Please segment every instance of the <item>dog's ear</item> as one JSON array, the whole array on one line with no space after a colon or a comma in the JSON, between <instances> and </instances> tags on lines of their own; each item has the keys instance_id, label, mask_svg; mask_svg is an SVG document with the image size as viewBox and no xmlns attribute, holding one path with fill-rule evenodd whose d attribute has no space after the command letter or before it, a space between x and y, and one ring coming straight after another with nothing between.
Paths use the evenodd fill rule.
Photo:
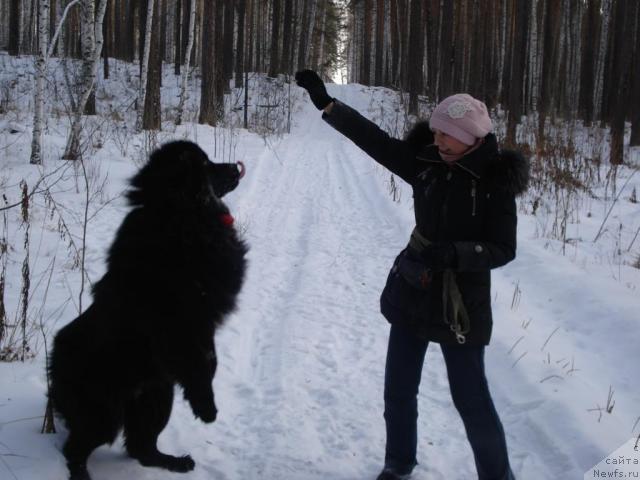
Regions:
<instances>
[{"instance_id":1,"label":"dog's ear","mask_svg":"<svg viewBox=\"0 0 640 480\"><path fill-rule=\"evenodd\" d=\"M183 150L178 153L178 161L183 165L205 165L208 160L205 154L201 151L189 148Z\"/></svg>"},{"instance_id":2,"label":"dog's ear","mask_svg":"<svg viewBox=\"0 0 640 480\"><path fill-rule=\"evenodd\" d=\"M177 161L177 177L173 179L171 184L175 189L177 194L181 195L187 198L199 198L209 195L209 190L206 171L206 166L210 163L205 153L197 147L197 149L186 149L179 153Z\"/></svg>"},{"instance_id":3,"label":"dog's ear","mask_svg":"<svg viewBox=\"0 0 640 480\"><path fill-rule=\"evenodd\" d=\"M152 153L148 162L131 180L132 189L127 195L131 204L136 205L155 203L160 204L183 202L201 196L206 186L205 166L209 161L205 153L196 145L190 142L179 141L166 144Z\"/></svg>"}]
</instances>

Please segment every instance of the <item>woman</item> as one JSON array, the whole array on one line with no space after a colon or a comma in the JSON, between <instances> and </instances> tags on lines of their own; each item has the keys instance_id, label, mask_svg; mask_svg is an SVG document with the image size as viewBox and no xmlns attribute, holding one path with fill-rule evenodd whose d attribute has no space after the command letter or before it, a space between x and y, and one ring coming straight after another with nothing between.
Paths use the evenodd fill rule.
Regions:
<instances>
[{"instance_id":1,"label":"woman","mask_svg":"<svg viewBox=\"0 0 640 480\"><path fill-rule=\"evenodd\" d=\"M307 90L314 105L323 112L323 119L350 139L374 159L412 186L416 225L408 244L395 260L380 299L381 311L391 325L386 361L384 397L387 440L384 467L377 480L408 479L416 464L417 432L417 395L428 342L440 343L445 361L453 402L462 418L474 455L479 480L512 480L504 432L489 391L484 369L484 348L490 341L492 326L490 270L506 264L515 258L517 213L515 197L527 189L528 163L520 153L499 149L485 104L465 93L446 98L436 107L428 122L417 123L405 140L394 139L353 109L329 96L322 81L314 71L306 70L296 73L297 84Z\"/></svg>"}]
</instances>

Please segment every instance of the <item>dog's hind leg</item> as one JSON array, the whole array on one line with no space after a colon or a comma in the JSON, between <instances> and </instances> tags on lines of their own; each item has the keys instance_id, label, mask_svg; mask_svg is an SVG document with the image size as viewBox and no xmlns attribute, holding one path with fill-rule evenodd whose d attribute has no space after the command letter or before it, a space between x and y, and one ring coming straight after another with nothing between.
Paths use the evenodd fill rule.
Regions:
<instances>
[{"instance_id":1,"label":"dog's hind leg","mask_svg":"<svg viewBox=\"0 0 640 480\"><path fill-rule=\"evenodd\" d=\"M143 466L154 466L177 472L187 472L193 470L195 463L189 455L178 457L165 454L157 450L157 438L168 422L171 413L173 401L173 385L168 383L161 385L146 388L127 403L125 410L124 432L127 451L131 457L137 459Z\"/></svg>"},{"instance_id":2,"label":"dog's hind leg","mask_svg":"<svg viewBox=\"0 0 640 480\"><path fill-rule=\"evenodd\" d=\"M63 448L63 453L67 461L67 465L70 473L69 480L92 480L87 469L87 460L90 454L98 447L113 440L109 435L102 436L83 428L72 428Z\"/></svg>"}]
</instances>

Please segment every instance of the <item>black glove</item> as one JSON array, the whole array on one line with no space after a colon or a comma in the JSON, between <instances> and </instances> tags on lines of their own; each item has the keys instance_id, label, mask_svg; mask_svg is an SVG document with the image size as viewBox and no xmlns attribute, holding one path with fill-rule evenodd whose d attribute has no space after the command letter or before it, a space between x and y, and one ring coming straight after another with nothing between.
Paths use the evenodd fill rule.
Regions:
<instances>
[{"instance_id":1,"label":"black glove","mask_svg":"<svg viewBox=\"0 0 640 480\"><path fill-rule=\"evenodd\" d=\"M295 78L297 85L307 90L312 101L318 110L323 110L327 105L333 101L333 98L328 95L324 83L318 75L317 73L311 70L302 70L295 73Z\"/></svg>"},{"instance_id":2,"label":"black glove","mask_svg":"<svg viewBox=\"0 0 640 480\"><path fill-rule=\"evenodd\" d=\"M457 268L457 253L453 243L442 242L444 243L435 242L428 245L421 253L424 264L426 268L432 271L443 271L447 269Z\"/></svg>"}]
</instances>

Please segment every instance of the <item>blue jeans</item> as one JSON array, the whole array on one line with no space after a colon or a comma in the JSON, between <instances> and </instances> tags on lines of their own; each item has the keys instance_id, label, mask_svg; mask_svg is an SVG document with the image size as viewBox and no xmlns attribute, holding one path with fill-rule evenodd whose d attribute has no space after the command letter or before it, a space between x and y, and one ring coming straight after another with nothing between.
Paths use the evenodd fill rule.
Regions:
<instances>
[{"instance_id":1,"label":"blue jeans","mask_svg":"<svg viewBox=\"0 0 640 480\"><path fill-rule=\"evenodd\" d=\"M447 369L450 388L454 404L462 418L474 456L479 480L514 480L513 474L510 468L504 431L490 395L484 368L484 346L441 345ZM384 399L387 439L384 466L392 468L399 473L410 473L416 464L418 404L417 397L428 341L418 338L402 325L392 325L390 333L386 362Z\"/></svg>"}]
</instances>

